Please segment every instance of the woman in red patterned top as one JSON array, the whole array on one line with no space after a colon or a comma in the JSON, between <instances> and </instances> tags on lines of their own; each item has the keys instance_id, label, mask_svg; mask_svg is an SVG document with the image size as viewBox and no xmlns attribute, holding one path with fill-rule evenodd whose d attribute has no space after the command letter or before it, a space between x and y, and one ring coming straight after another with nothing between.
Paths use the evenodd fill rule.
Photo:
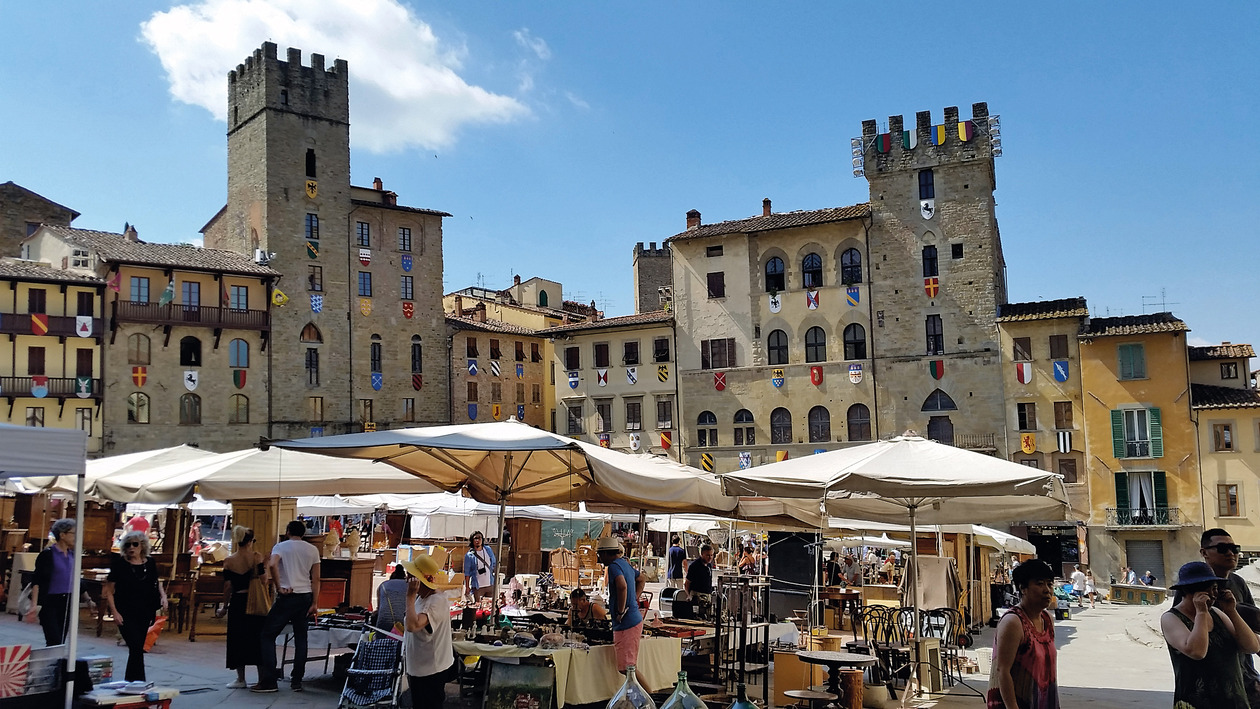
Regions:
<instances>
[{"instance_id":1,"label":"woman in red patterned top","mask_svg":"<svg viewBox=\"0 0 1260 709\"><path fill-rule=\"evenodd\" d=\"M1060 709L1057 687L1057 664L1052 615L1047 610L1055 601L1053 590L1054 571L1042 560L1032 560L1023 563L1013 571L1012 580L1021 597L1019 604L1007 612L999 623L995 640L987 703L988 709Z\"/></svg>"}]
</instances>

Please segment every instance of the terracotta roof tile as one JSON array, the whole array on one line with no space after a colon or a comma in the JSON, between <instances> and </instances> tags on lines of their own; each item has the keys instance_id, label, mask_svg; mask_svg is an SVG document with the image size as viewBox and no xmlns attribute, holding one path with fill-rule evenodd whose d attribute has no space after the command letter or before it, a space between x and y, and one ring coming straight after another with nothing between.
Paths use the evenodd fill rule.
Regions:
<instances>
[{"instance_id":1,"label":"terracotta roof tile","mask_svg":"<svg viewBox=\"0 0 1260 709\"><path fill-rule=\"evenodd\" d=\"M1189 347L1189 360L1196 361L1222 359L1249 358L1256 356L1253 347L1249 344L1223 344L1201 347L1193 346Z\"/></svg>"},{"instance_id":2,"label":"terracotta roof tile","mask_svg":"<svg viewBox=\"0 0 1260 709\"><path fill-rule=\"evenodd\" d=\"M467 316L458 317L453 315L446 315L446 323L457 330L471 330L487 332L528 336L537 336L538 332L533 329L497 320L489 319L483 322Z\"/></svg>"},{"instance_id":3,"label":"terracotta roof tile","mask_svg":"<svg viewBox=\"0 0 1260 709\"><path fill-rule=\"evenodd\" d=\"M177 244L152 243L141 241L132 241L122 234L67 227L43 225L43 228L63 238L69 242L92 248L104 261L141 265L215 271L264 276L278 276L279 272L256 263L245 255L229 251Z\"/></svg>"},{"instance_id":4,"label":"terracotta roof tile","mask_svg":"<svg viewBox=\"0 0 1260 709\"><path fill-rule=\"evenodd\" d=\"M1256 408L1260 408L1260 393L1253 389L1246 389L1191 383L1192 408L1199 409Z\"/></svg>"},{"instance_id":5,"label":"terracotta roof tile","mask_svg":"<svg viewBox=\"0 0 1260 709\"><path fill-rule=\"evenodd\" d=\"M682 232L667 239L665 243L728 234L761 232L817 224L866 218L871 214L868 202L855 205L844 207L776 213L766 216L757 216L745 219L706 224Z\"/></svg>"},{"instance_id":6,"label":"terracotta roof tile","mask_svg":"<svg viewBox=\"0 0 1260 709\"><path fill-rule=\"evenodd\" d=\"M1078 317L1089 317L1088 308L1084 297L1017 303L1008 303L1000 306L997 322L1005 322Z\"/></svg>"},{"instance_id":7,"label":"terracotta roof tile","mask_svg":"<svg viewBox=\"0 0 1260 709\"><path fill-rule=\"evenodd\" d=\"M645 313L641 313L572 324L556 326L538 331L538 334L546 336L561 333L631 326L645 324L666 324L672 322L672 314L665 311L653 311Z\"/></svg>"},{"instance_id":8,"label":"terracotta roof tile","mask_svg":"<svg viewBox=\"0 0 1260 709\"><path fill-rule=\"evenodd\" d=\"M1079 333L1079 337L1124 336L1146 334L1182 332L1190 331L1185 323L1168 312L1150 314L1104 318L1092 318L1083 324Z\"/></svg>"},{"instance_id":9,"label":"terracotta roof tile","mask_svg":"<svg viewBox=\"0 0 1260 709\"><path fill-rule=\"evenodd\" d=\"M72 271L60 269L44 263L13 258L0 258L0 278L64 283L103 284L102 279L94 276Z\"/></svg>"}]
</instances>

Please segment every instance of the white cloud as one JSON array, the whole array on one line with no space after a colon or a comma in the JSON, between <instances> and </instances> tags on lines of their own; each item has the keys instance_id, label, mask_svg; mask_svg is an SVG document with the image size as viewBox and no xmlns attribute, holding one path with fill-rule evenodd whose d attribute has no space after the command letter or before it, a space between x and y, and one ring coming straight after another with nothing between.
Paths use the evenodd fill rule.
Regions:
<instances>
[{"instance_id":1,"label":"white cloud","mask_svg":"<svg viewBox=\"0 0 1260 709\"><path fill-rule=\"evenodd\" d=\"M572 92L566 91L565 94L566 98L576 107L585 110L590 110L590 104L586 101Z\"/></svg>"},{"instance_id":2,"label":"white cloud","mask_svg":"<svg viewBox=\"0 0 1260 709\"><path fill-rule=\"evenodd\" d=\"M1191 346L1202 347L1210 346L1217 343L1213 343L1199 336L1192 335L1187 338L1187 345Z\"/></svg>"},{"instance_id":3,"label":"white cloud","mask_svg":"<svg viewBox=\"0 0 1260 709\"><path fill-rule=\"evenodd\" d=\"M533 36L528 28L524 28L514 31L513 35L520 46L533 52L540 59L545 61L549 59L551 55L550 50L547 44L543 39Z\"/></svg>"},{"instance_id":4,"label":"white cloud","mask_svg":"<svg viewBox=\"0 0 1260 709\"><path fill-rule=\"evenodd\" d=\"M395 0L204 0L157 13L141 25L143 39L159 57L168 77L173 98L211 111L219 120L226 120L227 73L266 41L277 42L282 60L288 47L302 48L304 65L309 65L309 53L324 53L331 68L334 57L347 59L350 65L352 134L355 146L379 153L418 147L432 149L450 146L464 125L482 123L506 123L528 115L530 110L517 99L468 84L459 74L466 52L463 47L447 47L426 24ZM545 41L532 39L526 32L516 38L536 52L547 51Z\"/></svg>"}]
</instances>

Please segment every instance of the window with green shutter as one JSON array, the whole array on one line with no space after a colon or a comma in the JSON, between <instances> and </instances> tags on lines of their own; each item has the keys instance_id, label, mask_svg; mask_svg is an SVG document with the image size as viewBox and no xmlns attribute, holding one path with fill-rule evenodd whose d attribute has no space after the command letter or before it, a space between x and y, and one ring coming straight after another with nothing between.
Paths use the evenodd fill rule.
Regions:
<instances>
[{"instance_id":1,"label":"window with green shutter","mask_svg":"<svg viewBox=\"0 0 1260 709\"><path fill-rule=\"evenodd\" d=\"M1156 408L1147 409L1147 416L1149 423L1150 451L1150 456L1157 458L1164 456L1163 448L1161 414L1160 409Z\"/></svg>"},{"instance_id":2,"label":"window with green shutter","mask_svg":"<svg viewBox=\"0 0 1260 709\"><path fill-rule=\"evenodd\" d=\"M1119 410L1111 410L1111 425L1113 441L1113 458L1120 459L1125 457L1125 447L1124 424L1123 411Z\"/></svg>"},{"instance_id":3,"label":"window with green shutter","mask_svg":"<svg viewBox=\"0 0 1260 709\"><path fill-rule=\"evenodd\" d=\"M1128 475L1124 472L1119 472L1114 474L1115 483L1117 522L1120 524L1129 524L1131 513L1129 507L1130 503L1128 489Z\"/></svg>"},{"instance_id":4,"label":"window with green shutter","mask_svg":"<svg viewBox=\"0 0 1260 709\"><path fill-rule=\"evenodd\" d=\"M1169 505L1168 500L1166 474L1164 471L1156 471L1152 473L1156 509L1166 509Z\"/></svg>"},{"instance_id":5,"label":"window with green shutter","mask_svg":"<svg viewBox=\"0 0 1260 709\"><path fill-rule=\"evenodd\" d=\"M1130 343L1118 345L1118 371L1120 380L1146 379L1146 370L1143 343Z\"/></svg>"}]
</instances>

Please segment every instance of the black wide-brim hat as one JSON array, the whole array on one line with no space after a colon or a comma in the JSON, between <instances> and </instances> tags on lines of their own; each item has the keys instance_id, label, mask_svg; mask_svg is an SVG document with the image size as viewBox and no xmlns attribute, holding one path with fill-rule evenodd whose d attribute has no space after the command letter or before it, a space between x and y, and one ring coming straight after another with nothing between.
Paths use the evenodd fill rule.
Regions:
<instances>
[{"instance_id":1,"label":"black wide-brim hat","mask_svg":"<svg viewBox=\"0 0 1260 709\"><path fill-rule=\"evenodd\" d=\"M1177 576L1177 583L1169 587L1176 590L1205 583L1222 583L1226 580L1221 578L1214 573L1209 565L1201 561L1195 561L1184 564L1179 570Z\"/></svg>"}]
</instances>

